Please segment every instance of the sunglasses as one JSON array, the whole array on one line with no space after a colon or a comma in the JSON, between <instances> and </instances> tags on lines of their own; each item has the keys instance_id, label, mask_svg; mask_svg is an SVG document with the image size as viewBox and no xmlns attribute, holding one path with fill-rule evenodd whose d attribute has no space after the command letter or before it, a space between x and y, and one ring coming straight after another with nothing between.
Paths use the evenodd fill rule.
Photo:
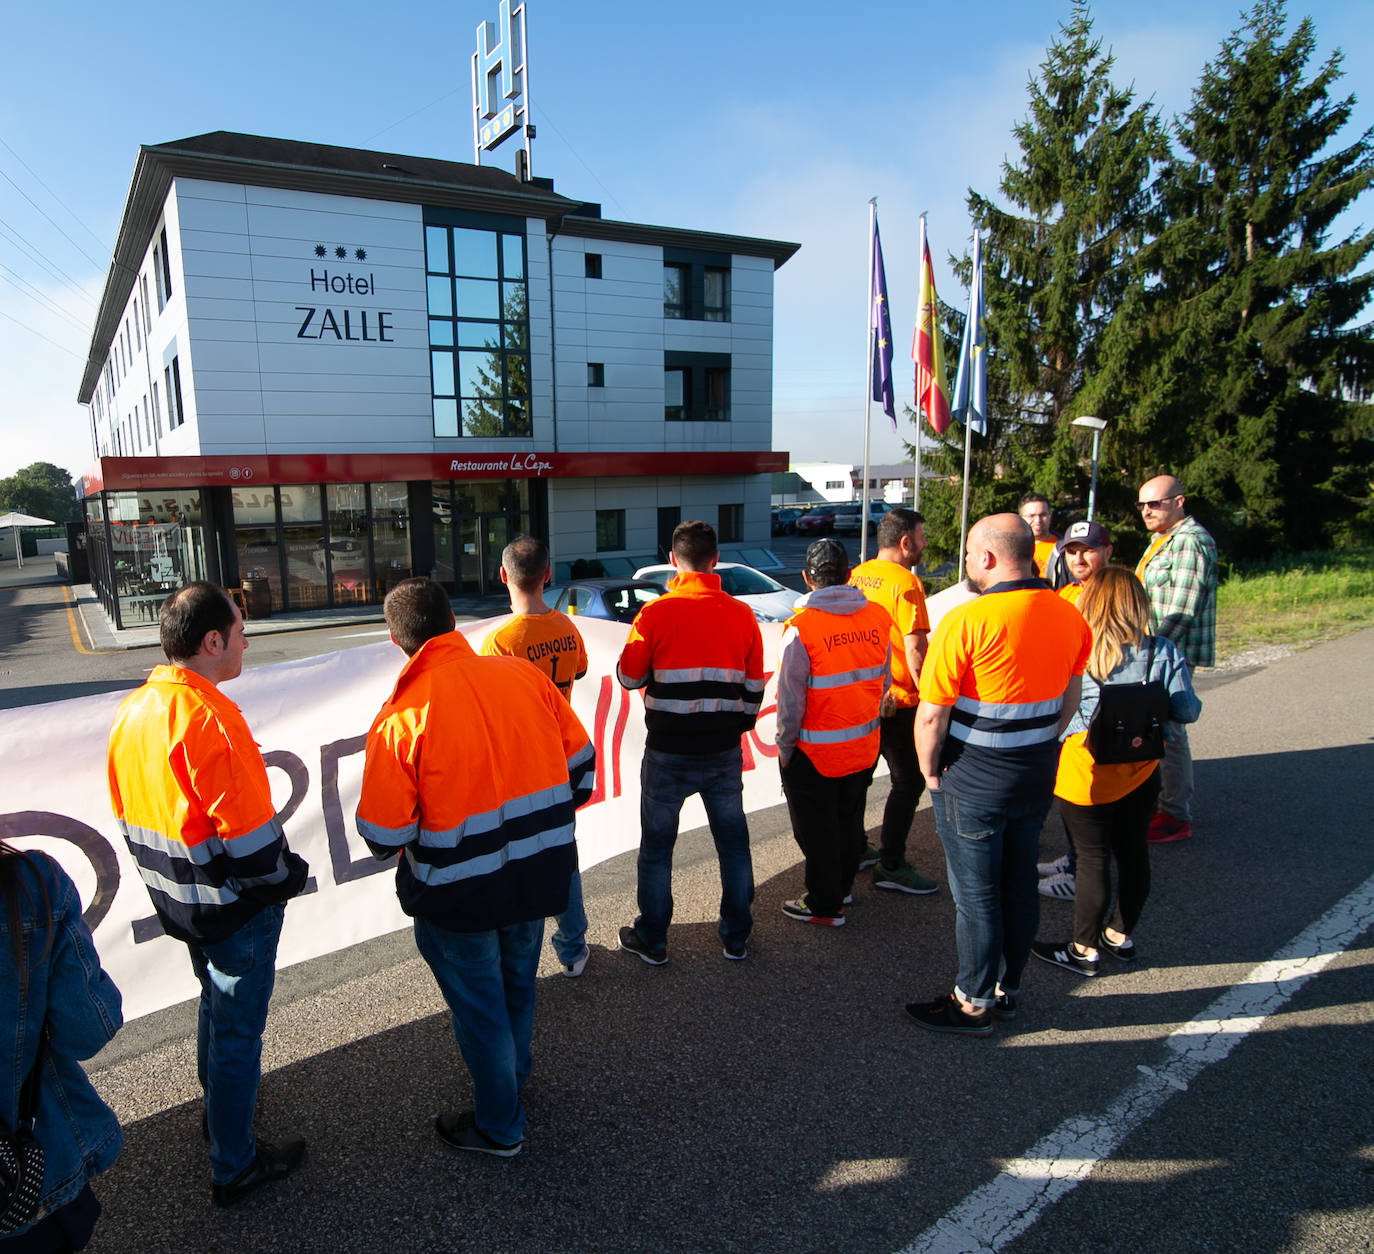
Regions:
<instances>
[{"instance_id":1,"label":"sunglasses","mask_svg":"<svg viewBox=\"0 0 1374 1254\"><path fill-rule=\"evenodd\" d=\"M1147 509L1157 511L1162 510L1167 503L1171 501L1179 498L1180 494L1154 500L1144 501L1137 501L1137 508L1142 511Z\"/></svg>"}]
</instances>

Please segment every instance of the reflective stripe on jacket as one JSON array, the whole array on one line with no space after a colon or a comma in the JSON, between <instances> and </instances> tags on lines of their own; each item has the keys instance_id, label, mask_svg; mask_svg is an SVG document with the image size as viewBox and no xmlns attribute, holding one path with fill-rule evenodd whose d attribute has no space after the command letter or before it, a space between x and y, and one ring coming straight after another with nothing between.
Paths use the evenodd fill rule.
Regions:
<instances>
[{"instance_id":1,"label":"reflective stripe on jacket","mask_svg":"<svg viewBox=\"0 0 1374 1254\"><path fill-rule=\"evenodd\" d=\"M207 945L225 939L268 904L279 904L300 892L309 871L304 861L290 850L275 814L265 764L239 709L210 681L183 667L160 666L118 707L107 745L107 775L112 808L166 933L184 941Z\"/></svg>"},{"instance_id":2,"label":"reflective stripe on jacket","mask_svg":"<svg viewBox=\"0 0 1374 1254\"><path fill-rule=\"evenodd\" d=\"M570 877L576 866L573 813L590 796L594 781L595 753L582 726L550 679L521 658L477 656L463 635L453 632L429 640L408 660L368 735L357 828L379 859L401 852L396 889L404 911L455 931L480 932L557 914L566 908Z\"/></svg>"},{"instance_id":3,"label":"reflective stripe on jacket","mask_svg":"<svg viewBox=\"0 0 1374 1254\"><path fill-rule=\"evenodd\" d=\"M843 585L816 590L798 602L799 610L789 619L779 648L777 741L781 757L788 758L794 746L802 750L821 775L835 778L873 767L879 752L879 706L889 683L891 617L883 607L867 600L858 588Z\"/></svg>"},{"instance_id":4,"label":"reflective stripe on jacket","mask_svg":"<svg viewBox=\"0 0 1374 1254\"><path fill-rule=\"evenodd\" d=\"M721 590L718 575L684 570L669 582L667 594L646 604L635 619L615 670L622 687L645 689L647 747L658 751L694 755L718 753L735 747L756 722L765 684L761 635L753 611Z\"/></svg>"}]
</instances>

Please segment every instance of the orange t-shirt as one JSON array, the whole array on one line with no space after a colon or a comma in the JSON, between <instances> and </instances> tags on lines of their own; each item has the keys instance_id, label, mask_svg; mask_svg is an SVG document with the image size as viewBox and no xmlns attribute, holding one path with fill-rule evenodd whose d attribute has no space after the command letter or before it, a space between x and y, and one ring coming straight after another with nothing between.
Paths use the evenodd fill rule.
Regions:
<instances>
[{"instance_id":1,"label":"orange t-shirt","mask_svg":"<svg viewBox=\"0 0 1374 1254\"><path fill-rule=\"evenodd\" d=\"M889 690L899 707L913 707L919 702L917 678L912 676L906 662L905 637L915 632L930 630L923 585L919 577L895 562L874 558L853 569L848 583L860 590L866 598L887 611L893 622L890 639L892 683Z\"/></svg>"},{"instance_id":2,"label":"orange t-shirt","mask_svg":"<svg viewBox=\"0 0 1374 1254\"><path fill-rule=\"evenodd\" d=\"M543 614L516 614L488 634L480 651L482 656L515 656L529 661L551 679L566 700L570 700L573 681L586 674L589 663L583 640L571 620L560 611L551 610Z\"/></svg>"}]
</instances>

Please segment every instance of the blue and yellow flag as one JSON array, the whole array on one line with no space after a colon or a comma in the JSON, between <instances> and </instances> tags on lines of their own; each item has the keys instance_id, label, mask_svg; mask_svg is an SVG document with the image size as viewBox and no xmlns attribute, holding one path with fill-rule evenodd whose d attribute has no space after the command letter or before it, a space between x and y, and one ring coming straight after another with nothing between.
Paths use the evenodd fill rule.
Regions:
<instances>
[{"instance_id":1,"label":"blue and yellow flag","mask_svg":"<svg viewBox=\"0 0 1374 1254\"><path fill-rule=\"evenodd\" d=\"M892 422L894 433L897 429L892 371L892 338L884 267L876 211L873 215L870 304L871 382L872 400L881 402L883 410Z\"/></svg>"}]
</instances>

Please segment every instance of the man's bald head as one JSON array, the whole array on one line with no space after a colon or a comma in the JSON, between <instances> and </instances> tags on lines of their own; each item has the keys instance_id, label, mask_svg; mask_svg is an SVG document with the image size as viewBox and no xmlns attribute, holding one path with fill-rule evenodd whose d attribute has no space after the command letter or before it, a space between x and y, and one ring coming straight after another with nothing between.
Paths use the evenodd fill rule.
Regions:
<instances>
[{"instance_id":1,"label":"man's bald head","mask_svg":"<svg viewBox=\"0 0 1374 1254\"><path fill-rule=\"evenodd\" d=\"M1167 474L1154 477L1141 486L1138 495L1138 503L1146 529L1153 533L1168 532L1185 517L1185 495L1183 487L1176 477Z\"/></svg>"},{"instance_id":2,"label":"man's bald head","mask_svg":"<svg viewBox=\"0 0 1374 1254\"><path fill-rule=\"evenodd\" d=\"M1034 578L1034 535L1029 525L1016 514L1005 513L986 517L976 522L970 530L967 543L966 571L971 582L982 591L1003 581Z\"/></svg>"}]
</instances>

